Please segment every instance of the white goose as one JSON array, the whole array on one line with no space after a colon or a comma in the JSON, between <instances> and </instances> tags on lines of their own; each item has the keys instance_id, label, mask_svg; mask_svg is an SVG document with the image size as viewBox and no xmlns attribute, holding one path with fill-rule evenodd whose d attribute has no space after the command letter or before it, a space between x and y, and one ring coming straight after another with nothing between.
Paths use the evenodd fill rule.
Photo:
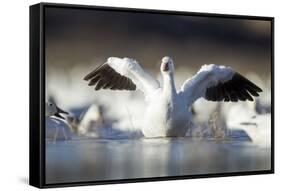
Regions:
<instances>
[{"instance_id":1,"label":"white goose","mask_svg":"<svg viewBox=\"0 0 281 191\"><path fill-rule=\"evenodd\" d=\"M70 136L65 130L69 128L69 127L65 120L64 122L65 118L60 114L64 114L68 115L68 112L64 111L58 107L55 103L50 102L46 102L48 103L45 103L45 107L46 125L46 138L50 138L54 141L52 142L56 142L60 130L62 130L62 132L64 140L67 140Z\"/></svg>"},{"instance_id":2,"label":"white goose","mask_svg":"<svg viewBox=\"0 0 281 191\"><path fill-rule=\"evenodd\" d=\"M91 136L94 137L100 137L100 133L99 129L104 129L102 128L106 126L105 123L104 116L102 111L102 107L100 105L92 104L83 115L82 117L78 118L71 116L67 117L66 120L70 127L73 132L79 135L86 135L91 133Z\"/></svg>"},{"instance_id":3,"label":"white goose","mask_svg":"<svg viewBox=\"0 0 281 191\"><path fill-rule=\"evenodd\" d=\"M163 78L163 86L162 88L157 80L143 70L136 60L128 58L123 58L112 57L108 58L106 62L84 77L84 80L89 81L89 86L96 85L95 90L105 89L118 90L141 90L145 96L147 104L146 111L144 115L144 122L142 127L142 131L145 137L156 137L185 136L187 130L191 119L191 115L189 108L198 98L202 97L210 101L247 101L245 100L253 101L252 96L259 96L258 92L262 91L260 88L238 73L229 67L213 65L205 65L191 78L185 81L179 91L176 90L174 82L174 67L173 60L167 56L162 59L160 70Z\"/></svg>"}]
</instances>

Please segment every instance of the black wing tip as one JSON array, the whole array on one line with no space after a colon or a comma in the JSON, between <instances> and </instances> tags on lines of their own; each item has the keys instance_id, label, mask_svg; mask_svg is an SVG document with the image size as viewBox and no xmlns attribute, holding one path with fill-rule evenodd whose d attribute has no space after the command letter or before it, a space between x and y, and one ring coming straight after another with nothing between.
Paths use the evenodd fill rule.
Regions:
<instances>
[{"instance_id":1,"label":"black wing tip","mask_svg":"<svg viewBox=\"0 0 281 191\"><path fill-rule=\"evenodd\" d=\"M258 89L257 92L261 92L260 93L264 91L259 87L257 86Z\"/></svg>"},{"instance_id":2,"label":"black wing tip","mask_svg":"<svg viewBox=\"0 0 281 191\"><path fill-rule=\"evenodd\" d=\"M107 62L105 63L104 63L100 65L91 72L86 75L83 79L83 80L88 81L94 77L97 73L98 72L99 72L102 67L103 66L107 65L108 66Z\"/></svg>"},{"instance_id":3,"label":"black wing tip","mask_svg":"<svg viewBox=\"0 0 281 191\"><path fill-rule=\"evenodd\" d=\"M83 79L83 80L88 81L93 78L94 72L97 70L95 70L91 72L86 75Z\"/></svg>"},{"instance_id":4,"label":"black wing tip","mask_svg":"<svg viewBox=\"0 0 281 191\"><path fill-rule=\"evenodd\" d=\"M89 81L88 86L95 86L94 90L98 91L99 90L103 89L118 90L127 90L132 91L136 90L136 86L131 79L125 76L123 76L117 72L111 67L106 63L104 63L88 74L82 80Z\"/></svg>"},{"instance_id":5,"label":"black wing tip","mask_svg":"<svg viewBox=\"0 0 281 191\"><path fill-rule=\"evenodd\" d=\"M257 92L263 92L263 90L257 85L239 73L237 71L233 77L234 79L234 76L237 77L245 83L250 86Z\"/></svg>"},{"instance_id":6,"label":"black wing tip","mask_svg":"<svg viewBox=\"0 0 281 191\"><path fill-rule=\"evenodd\" d=\"M260 97L259 93L264 91L262 89L239 73L235 72L235 73L232 78L228 81L224 82L225 83L219 82L217 85L207 88L205 95L205 98L210 101L220 101L227 102L248 101L254 101L254 97Z\"/></svg>"},{"instance_id":7,"label":"black wing tip","mask_svg":"<svg viewBox=\"0 0 281 191\"><path fill-rule=\"evenodd\" d=\"M88 81L90 79L88 75L86 75L83 79L84 81Z\"/></svg>"}]
</instances>

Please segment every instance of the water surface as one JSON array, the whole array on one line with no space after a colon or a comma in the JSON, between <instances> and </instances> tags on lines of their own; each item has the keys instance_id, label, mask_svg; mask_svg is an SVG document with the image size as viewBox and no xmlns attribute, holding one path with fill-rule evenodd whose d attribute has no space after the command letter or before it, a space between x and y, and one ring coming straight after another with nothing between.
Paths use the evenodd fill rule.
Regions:
<instances>
[{"instance_id":1,"label":"water surface","mask_svg":"<svg viewBox=\"0 0 281 191\"><path fill-rule=\"evenodd\" d=\"M271 166L270 148L260 148L247 141L237 141L231 140L225 141L207 140L203 140L191 138L160 138L156 139L130 139L115 140L103 139L81 139L66 141L46 142L46 183L56 183L107 180L137 178L160 177L201 174L231 172L248 171L269 170Z\"/></svg>"}]
</instances>

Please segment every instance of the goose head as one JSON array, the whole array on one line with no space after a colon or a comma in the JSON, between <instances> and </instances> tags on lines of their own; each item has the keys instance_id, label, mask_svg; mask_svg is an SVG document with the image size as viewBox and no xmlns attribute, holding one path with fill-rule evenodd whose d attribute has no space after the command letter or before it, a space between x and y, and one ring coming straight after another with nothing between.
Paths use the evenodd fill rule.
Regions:
<instances>
[{"instance_id":1,"label":"goose head","mask_svg":"<svg viewBox=\"0 0 281 191\"><path fill-rule=\"evenodd\" d=\"M55 103L51 102L48 102L45 104L46 114L44 115L49 116L55 116L62 119L66 119L61 115L59 114L67 114L68 116L68 112L65 111L59 108Z\"/></svg>"},{"instance_id":2,"label":"goose head","mask_svg":"<svg viewBox=\"0 0 281 191\"><path fill-rule=\"evenodd\" d=\"M172 74L174 71L174 66L173 61L170 57L166 56L162 58L162 61L160 69L162 74Z\"/></svg>"}]
</instances>

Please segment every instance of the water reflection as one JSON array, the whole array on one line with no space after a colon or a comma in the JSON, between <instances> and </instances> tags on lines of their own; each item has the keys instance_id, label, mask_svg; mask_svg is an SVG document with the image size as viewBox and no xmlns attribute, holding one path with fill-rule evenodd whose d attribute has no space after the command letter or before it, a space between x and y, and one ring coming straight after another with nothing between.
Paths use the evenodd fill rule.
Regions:
<instances>
[{"instance_id":1,"label":"water reflection","mask_svg":"<svg viewBox=\"0 0 281 191\"><path fill-rule=\"evenodd\" d=\"M266 170L270 169L270 148L259 148L248 142L202 140L187 138L167 138L163 139L160 138L156 139L113 140L99 139L89 139L52 142L46 142L46 183L56 183L86 181L107 180L135 178L139 178L186 175L228 172Z\"/></svg>"}]
</instances>

